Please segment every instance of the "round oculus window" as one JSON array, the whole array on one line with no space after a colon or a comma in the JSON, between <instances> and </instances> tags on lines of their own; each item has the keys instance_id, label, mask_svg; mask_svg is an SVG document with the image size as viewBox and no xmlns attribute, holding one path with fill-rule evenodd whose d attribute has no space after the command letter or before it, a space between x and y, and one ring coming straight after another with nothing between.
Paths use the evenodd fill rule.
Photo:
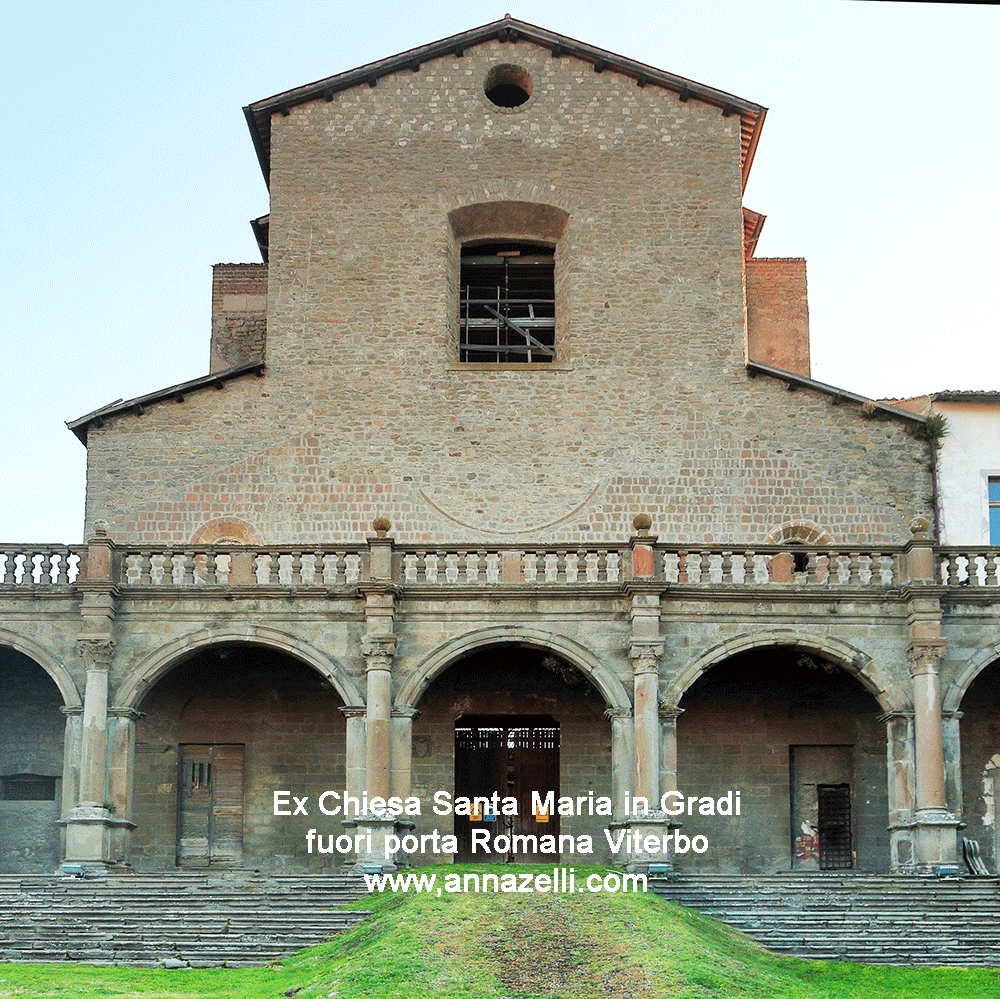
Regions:
<instances>
[{"instance_id":1,"label":"round oculus window","mask_svg":"<svg viewBox=\"0 0 1000 999\"><path fill-rule=\"evenodd\" d=\"M500 65L493 68L488 74L484 83L484 93L492 104L500 108L514 108L524 104L530 99L532 91L532 81L530 75L522 68L512 65Z\"/></svg>"}]
</instances>

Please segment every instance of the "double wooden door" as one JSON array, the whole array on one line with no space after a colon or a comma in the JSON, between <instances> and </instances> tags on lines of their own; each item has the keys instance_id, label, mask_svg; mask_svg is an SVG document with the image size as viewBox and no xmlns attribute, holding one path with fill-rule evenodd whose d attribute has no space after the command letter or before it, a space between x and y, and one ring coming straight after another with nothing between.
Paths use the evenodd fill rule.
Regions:
<instances>
[{"instance_id":1,"label":"double wooden door","mask_svg":"<svg viewBox=\"0 0 1000 999\"><path fill-rule=\"evenodd\" d=\"M184 867L232 866L241 864L243 853L244 775L244 745L193 745L187 744L180 747L179 803L178 814L177 865Z\"/></svg>"}]
</instances>

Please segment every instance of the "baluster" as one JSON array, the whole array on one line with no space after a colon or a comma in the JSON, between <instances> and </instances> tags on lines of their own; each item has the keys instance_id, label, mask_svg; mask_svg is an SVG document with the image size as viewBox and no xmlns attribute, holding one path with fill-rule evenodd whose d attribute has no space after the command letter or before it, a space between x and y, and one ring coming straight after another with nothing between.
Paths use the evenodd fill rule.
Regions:
<instances>
[{"instance_id":1,"label":"baluster","mask_svg":"<svg viewBox=\"0 0 1000 999\"><path fill-rule=\"evenodd\" d=\"M495 584L499 582L500 566L500 556L498 552L490 552L486 554L486 575L488 584Z\"/></svg>"},{"instance_id":2,"label":"baluster","mask_svg":"<svg viewBox=\"0 0 1000 999\"><path fill-rule=\"evenodd\" d=\"M424 562L425 566L425 578L428 583L436 583L438 579L438 553L435 551L426 553Z\"/></svg>"},{"instance_id":3,"label":"baluster","mask_svg":"<svg viewBox=\"0 0 1000 999\"><path fill-rule=\"evenodd\" d=\"M995 555L991 552L987 552L985 556L984 572L985 571L984 585L989 586L996 586L1000 585L1000 556Z\"/></svg>"},{"instance_id":4,"label":"baluster","mask_svg":"<svg viewBox=\"0 0 1000 999\"><path fill-rule=\"evenodd\" d=\"M294 550L288 560L289 566L289 572L288 585L294 589L303 584L302 573L302 553L298 550Z\"/></svg>"},{"instance_id":5,"label":"baluster","mask_svg":"<svg viewBox=\"0 0 1000 999\"><path fill-rule=\"evenodd\" d=\"M565 577L566 583L577 583L579 574L579 553L571 551L565 554L566 564Z\"/></svg>"},{"instance_id":6,"label":"baluster","mask_svg":"<svg viewBox=\"0 0 1000 999\"><path fill-rule=\"evenodd\" d=\"M534 583L537 581L538 569L538 564L540 556L544 561L544 553L532 552L526 552L524 556L524 578L525 582Z\"/></svg>"},{"instance_id":7,"label":"baluster","mask_svg":"<svg viewBox=\"0 0 1000 999\"><path fill-rule=\"evenodd\" d=\"M485 557L485 553L477 552L467 552L465 568L466 570L466 581L470 583L476 583L479 581L480 569L480 559Z\"/></svg>"},{"instance_id":8,"label":"baluster","mask_svg":"<svg viewBox=\"0 0 1000 999\"><path fill-rule=\"evenodd\" d=\"M335 552L317 552L317 572L323 585L328 587L337 585L339 576L339 567L342 563L341 553Z\"/></svg>"},{"instance_id":9,"label":"baluster","mask_svg":"<svg viewBox=\"0 0 1000 999\"><path fill-rule=\"evenodd\" d=\"M52 554L47 550L42 553L38 563L40 571L38 579L39 585L52 585L52 575L53 569Z\"/></svg>"},{"instance_id":10,"label":"baluster","mask_svg":"<svg viewBox=\"0 0 1000 999\"><path fill-rule=\"evenodd\" d=\"M607 558L607 582L619 582L621 571L621 555L616 551L609 551Z\"/></svg>"},{"instance_id":11,"label":"baluster","mask_svg":"<svg viewBox=\"0 0 1000 999\"><path fill-rule=\"evenodd\" d=\"M69 583L69 576L68 572L69 566L69 558L70 554L67 548L59 552L59 558L57 572L55 581L57 585L65 585ZM0 573L0 581L2 581L2 573Z\"/></svg>"},{"instance_id":12,"label":"baluster","mask_svg":"<svg viewBox=\"0 0 1000 999\"><path fill-rule=\"evenodd\" d=\"M0 555L0 580L0 584L10 583L14 580L7 576L12 575L8 570L13 566L13 562L9 554L5 552Z\"/></svg>"},{"instance_id":13,"label":"baluster","mask_svg":"<svg viewBox=\"0 0 1000 999\"><path fill-rule=\"evenodd\" d=\"M677 582L680 584L685 584L689 581L688 566L687 564L688 552L682 549L678 551L677 555L678 559L677 572Z\"/></svg>"},{"instance_id":14,"label":"baluster","mask_svg":"<svg viewBox=\"0 0 1000 999\"><path fill-rule=\"evenodd\" d=\"M418 564L418 557L416 553L406 552L403 557L404 584L412 584L417 582Z\"/></svg>"},{"instance_id":15,"label":"baluster","mask_svg":"<svg viewBox=\"0 0 1000 999\"><path fill-rule=\"evenodd\" d=\"M445 579L447 583L456 584L459 580L459 553L447 553L444 558L445 570Z\"/></svg>"},{"instance_id":16,"label":"baluster","mask_svg":"<svg viewBox=\"0 0 1000 999\"><path fill-rule=\"evenodd\" d=\"M36 553L30 552L25 554L23 564L22 584L33 586L35 583L35 576L36 564L35 566Z\"/></svg>"},{"instance_id":17,"label":"baluster","mask_svg":"<svg viewBox=\"0 0 1000 999\"><path fill-rule=\"evenodd\" d=\"M174 558L169 550L163 553L162 568L162 585L172 585L174 582Z\"/></svg>"},{"instance_id":18,"label":"baluster","mask_svg":"<svg viewBox=\"0 0 1000 999\"><path fill-rule=\"evenodd\" d=\"M216 552L211 549L204 554L205 580L205 585L216 585L217 581L217 575Z\"/></svg>"},{"instance_id":19,"label":"baluster","mask_svg":"<svg viewBox=\"0 0 1000 999\"><path fill-rule=\"evenodd\" d=\"M149 584L152 586L158 586L163 584L164 578L164 571L163 567L164 557L162 553L154 552L150 552L148 557L149 561Z\"/></svg>"},{"instance_id":20,"label":"baluster","mask_svg":"<svg viewBox=\"0 0 1000 999\"><path fill-rule=\"evenodd\" d=\"M733 555L732 551L723 551L721 555L721 578L720 582L724 585L733 584Z\"/></svg>"},{"instance_id":21,"label":"baluster","mask_svg":"<svg viewBox=\"0 0 1000 999\"><path fill-rule=\"evenodd\" d=\"M588 552L584 554L585 568L585 578L587 582L597 583L600 578L600 562L604 553L600 551L595 553Z\"/></svg>"},{"instance_id":22,"label":"baluster","mask_svg":"<svg viewBox=\"0 0 1000 999\"><path fill-rule=\"evenodd\" d=\"M349 553L345 555L345 584L352 585L359 581L361 573L361 556L356 553Z\"/></svg>"}]
</instances>

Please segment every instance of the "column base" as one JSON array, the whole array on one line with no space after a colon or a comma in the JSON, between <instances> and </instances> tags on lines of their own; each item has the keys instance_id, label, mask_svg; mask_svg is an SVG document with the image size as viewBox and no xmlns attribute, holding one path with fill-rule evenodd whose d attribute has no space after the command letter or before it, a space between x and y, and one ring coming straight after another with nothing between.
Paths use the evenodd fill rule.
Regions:
<instances>
[{"instance_id":1,"label":"column base","mask_svg":"<svg viewBox=\"0 0 1000 999\"><path fill-rule=\"evenodd\" d=\"M672 822L665 812L656 811L645 814L630 816L622 821L608 824L613 843L620 837L620 848L613 852L614 863L624 866L627 871L634 873L665 875L674 871L672 848L674 829L679 828L678 824Z\"/></svg>"},{"instance_id":2,"label":"column base","mask_svg":"<svg viewBox=\"0 0 1000 999\"><path fill-rule=\"evenodd\" d=\"M398 841L414 828L414 824L397 819L370 815L363 815L343 822L344 827L351 830L353 835L360 835L364 837L361 844L362 848L354 860L348 860L345 866L349 871L371 873L393 871L410 865L409 855L398 849L388 840L391 835Z\"/></svg>"},{"instance_id":3,"label":"column base","mask_svg":"<svg viewBox=\"0 0 1000 999\"><path fill-rule=\"evenodd\" d=\"M73 807L59 822L65 829L65 860L59 871L76 874L80 871L105 871L127 866L129 833L137 826L133 822L113 816L105 806L91 802L83 802ZM72 872L68 870L66 865L72 865Z\"/></svg>"},{"instance_id":4,"label":"column base","mask_svg":"<svg viewBox=\"0 0 1000 999\"><path fill-rule=\"evenodd\" d=\"M961 873L958 861L957 830L961 823L952 813L942 808L917 809L911 821L890 826L890 838L892 853L892 873L913 876L956 876Z\"/></svg>"}]
</instances>

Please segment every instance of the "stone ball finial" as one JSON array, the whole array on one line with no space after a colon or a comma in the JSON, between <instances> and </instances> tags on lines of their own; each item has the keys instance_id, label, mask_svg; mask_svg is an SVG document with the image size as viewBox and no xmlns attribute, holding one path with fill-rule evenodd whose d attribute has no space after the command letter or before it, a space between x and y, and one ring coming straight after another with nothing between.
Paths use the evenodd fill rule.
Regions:
<instances>
[{"instance_id":1,"label":"stone ball finial","mask_svg":"<svg viewBox=\"0 0 1000 999\"><path fill-rule=\"evenodd\" d=\"M372 527L379 537L385 537L390 529L391 527L391 522L386 516L377 516L372 523Z\"/></svg>"},{"instance_id":2,"label":"stone ball finial","mask_svg":"<svg viewBox=\"0 0 1000 999\"><path fill-rule=\"evenodd\" d=\"M108 522L102 519L95 522L94 527L94 535L98 538L105 538L109 536L109 527Z\"/></svg>"},{"instance_id":3,"label":"stone ball finial","mask_svg":"<svg viewBox=\"0 0 1000 999\"><path fill-rule=\"evenodd\" d=\"M638 513L633 520L633 526L637 533L648 533L652 523L650 515L646 513Z\"/></svg>"},{"instance_id":4,"label":"stone ball finial","mask_svg":"<svg viewBox=\"0 0 1000 999\"><path fill-rule=\"evenodd\" d=\"M921 540L925 538L930 526L928 519L924 517L916 517L909 523L909 528L915 540Z\"/></svg>"}]
</instances>

